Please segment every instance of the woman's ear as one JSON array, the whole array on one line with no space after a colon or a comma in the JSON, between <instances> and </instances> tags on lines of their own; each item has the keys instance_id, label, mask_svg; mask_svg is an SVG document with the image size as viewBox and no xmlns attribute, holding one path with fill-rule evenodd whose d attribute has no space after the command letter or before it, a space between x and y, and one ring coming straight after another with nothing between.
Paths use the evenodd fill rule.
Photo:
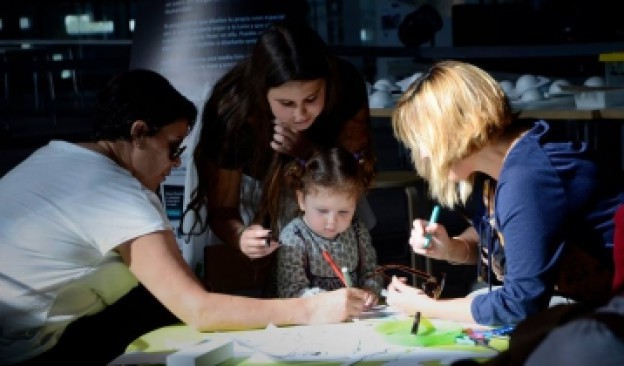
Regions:
<instances>
[{"instance_id":1,"label":"woman's ear","mask_svg":"<svg viewBox=\"0 0 624 366\"><path fill-rule=\"evenodd\" d=\"M131 129L131 133L132 143L139 149L143 148L143 138L147 135L149 128L147 124L142 120L137 120L132 123Z\"/></svg>"}]
</instances>

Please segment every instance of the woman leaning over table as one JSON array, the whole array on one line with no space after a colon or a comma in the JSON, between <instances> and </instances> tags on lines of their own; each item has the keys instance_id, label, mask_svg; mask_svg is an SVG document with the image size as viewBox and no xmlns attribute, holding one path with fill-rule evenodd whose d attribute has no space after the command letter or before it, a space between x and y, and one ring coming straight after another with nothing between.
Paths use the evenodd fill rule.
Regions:
<instances>
[{"instance_id":1,"label":"woman leaning over table","mask_svg":"<svg viewBox=\"0 0 624 366\"><path fill-rule=\"evenodd\" d=\"M623 186L615 173L603 170L598 161L593 159L587 144L558 138L546 121L525 123L515 120L508 100L499 85L489 74L470 64L453 61L445 61L435 64L405 92L399 101L393 116L394 134L411 149L413 162L419 174L427 180L432 198L449 207L461 207L470 195L475 205L471 226L457 237L449 237L443 225L415 219L409 243L417 254L454 262L477 264L483 277L490 285L490 291L456 299L434 300L395 279L389 286L388 302L410 314L420 310L426 316L492 325L513 324L546 307L555 292L578 300L601 302L608 298L613 265L611 255L614 226L613 216L618 205L624 202ZM423 249L424 234L432 234L431 246ZM501 284L492 290L491 284Z\"/></svg>"},{"instance_id":2,"label":"woman leaning over table","mask_svg":"<svg viewBox=\"0 0 624 366\"><path fill-rule=\"evenodd\" d=\"M374 165L367 94L364 80L355 67L346 61L331 55L322 39L315 31L305 24L283 21L272 25L260 36L249 57L237 64L217 82L204 106L200 137L194 152L194 160L198 174L198 183L189 205L194 218L204 218L192 224L185 222L185 228L192 227L188 232L197 233L209 229L222 241L240 250L251 259L266 257L278 248L277 237L281 228L297 215L298 208L293 190L285 189L286 184L283 180L285 166L295 159L306 160L315 147L342 147ZM374 219L362 213L372 214L365 201L360 201L358 215L370 228ZM274 232L269 246L265 245L270 229ZM207 206L207 215L199 216L203 207Z\"/></svg>"},{"instance_id":3,"label":"woman leaning over table","mask_svg":"<svg viewBox=\"0 0 624 366\"><path fill-rule=\"evenodd\" d=\"M77 144L56 140L41 148L0 179L0 264L0 364L22 363L27 365L55 364L105 364L120 353L136 337L161 326L181 321L201 331L262 327L268 324L292 324L338 322L360 313L364 305L365 292L356 289L340 290L306 299L264 300L231 296L207 292L182 258L165 212L154 191L175 166L180 164L181 145L196 117L196 107L172 87L166 79L151 70L132 70L114 78L99 96L95 112L95 140Z\"/></svg>"}]
</instances>

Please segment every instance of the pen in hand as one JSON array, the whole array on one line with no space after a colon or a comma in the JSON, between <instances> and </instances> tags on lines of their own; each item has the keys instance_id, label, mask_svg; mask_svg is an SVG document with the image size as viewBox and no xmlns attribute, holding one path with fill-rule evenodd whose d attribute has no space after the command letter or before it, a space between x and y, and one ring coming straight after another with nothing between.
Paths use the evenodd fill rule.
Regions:
<instances>
[{"instance_id":1,"label":"pen in hand","mask_svg":"<svg viewBox=\"0 0 624 366\"><path fill-rule=\"evenodd\" d=\"M342 267L341 270L343 275L345 287L351 287L353 286L352 281L349 274L347 267Z\"/></svg>"},{"instance_id":2,"label":"pen in hand","mask_svg":"<svg viewBox=\"0 0 624 366\"><path fill-rule=\"evenodd\" d=\"M433 208L431 215L428 225L432 223L436 223L437 222L440 211L440 207L441 206L437 205ZM430 248L431 234L426 234L425 236L425 240L423 244L423 248Z\"/></svg>"}]
</instances>

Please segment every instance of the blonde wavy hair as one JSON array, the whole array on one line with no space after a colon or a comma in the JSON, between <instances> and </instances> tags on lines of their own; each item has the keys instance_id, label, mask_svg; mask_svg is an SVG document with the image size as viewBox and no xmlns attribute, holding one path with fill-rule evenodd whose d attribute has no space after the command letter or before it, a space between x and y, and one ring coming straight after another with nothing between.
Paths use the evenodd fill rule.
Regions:
<instances>
[{"instance_id":1,"label":"blonde wavy hair","mask_svg":"<svg viewBox=\"0 0 624 366\"><path fill-rule=\"evenodd\" d=\"M465 181L457 183L449 179L450 168L453 164L475 152L499 138L513 121L513 115L509 101L497 81L482 69L467 63L456 61L442 61L435 64L409 87L401 97L393 113L392 124L395 136L410 149L412 162L420 176L427 180L431 197L446 206L452 207L459 203L465 203L473 188L474 173ZM421 151L426 152L427 158L421 157Z\"/></svg>"}]
</instances>

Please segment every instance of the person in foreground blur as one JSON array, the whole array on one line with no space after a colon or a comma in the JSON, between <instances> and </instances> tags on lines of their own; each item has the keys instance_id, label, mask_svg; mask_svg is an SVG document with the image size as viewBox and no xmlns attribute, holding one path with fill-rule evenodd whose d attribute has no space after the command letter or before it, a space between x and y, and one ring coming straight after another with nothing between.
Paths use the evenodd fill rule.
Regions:
<instances>
[{"instance_id":1,"label":"person in foreground blur","mask_svg":"<svg viewBox=\"0 0 624 366\"><path fill-rule=\"evenodd\" d=\"M609 298L613 264L611 254L614 227L613 218L616 209L624 200L623 185L591 155L587 143L559 140L546 121L526 123L515 119L509 102L499 84L486 72L470 64L454 61L443 61L435 64L402 95L393 114L393 127L396 137L410 148L417 173L426 179L432 198L449 208L461 207L470 197L474 203L473 225L456 237L450 237L443 225L415 219L409 242L415 253L451 262L477 264L484 280L491 284L488 292L455 299L433 300L398 280L393 280L389 286L388 303L410 314L421 311L425 316L491 325L514 324L548 306L553 294L560 294L578 301L601 302ZM431 246L423 248L426 234L432 235ZM501 287L491 287L498 280Z\"/></svg>"},{"instance_id":2,"label":"person in foreground blur","mask_svg":"<svg viewBox=\"0 0 624 366\"><path fill-rule=\"evenodd\" d=\"M609 302L584 317L571 321L551 331L535 350L528 356L525 366L558 365L583 366L587 365L602 366L616 366L624 364L624 204L618 208L615 217L614 256L615 274L613 282L613 296Z\"/></svg>"},{"instance_id":3,"label":"person in foreground blur","mask_svg":"<svg viewBox=\"0 0 624 366\"><path fill-rule=\"evenodd\" d=\"M183 231L195 234L211 231L217 239L239 250L251 259L265 258L279 247L277 236L283 227L298 214L294 192L288 190L283 180L285 166L295 159L307 159L315 148L340 146L374 164L374 159L367 94L365 81L354 66L346 61L330 55L324 42L315 31L303 23L284 21L272 25L260 36L249 57L237 64L217 82L203 108L200 136L193 155L198 181L188 206L189 215L184 218ZM372 214L364 200L357 211ZM271 245L264 245L268 236Z\"/></svg>"},{"instance_id":4,"label":"person in foreground blur","mask_svg":"<svg viewBox=\"0 0 624 366\"><path fill-rule=\"evenodd\" d=\"M367 192L373 176L374 168L366 165L365 161L343 149L320 149L307 160L295 161L286 169L286 176L296 193L301 215L290 222L280 233L280 247L278 251L277 272L277 292L280 297L303 297L352 285L366 290L369 295L365 303L366 309L376 305L382 286L383 278L375 272L377 264L377 256L369 232L361 221L354 217L356 202ZM351 283L347 282L340 271L343 267L347 269Z\"/></svg>"},{"instance_id":5,"label":"person in foreground blur","mask_svg":"<svg viewBox=\"0 0 624 366\"><path fill-rule=\"evenodd\" d=\"M53 141L41 148L0 179L0 264L0 364L66 364L76 354L87 355L89 364L104 364L124 351L126 346L137 337L161 326L181 321L201 331L263 327L268 325L338 322L362 312L367 294L359 289L343 289L304 299L261 300L207 292L183 259L163 208L154 191L175 166L180 165L181 144L196 119L196 107L160 75L148 70L132 70L115 77L99 96L95 111L95 141L74 144L62 141Z\"/></svg>"}]
</instances>

